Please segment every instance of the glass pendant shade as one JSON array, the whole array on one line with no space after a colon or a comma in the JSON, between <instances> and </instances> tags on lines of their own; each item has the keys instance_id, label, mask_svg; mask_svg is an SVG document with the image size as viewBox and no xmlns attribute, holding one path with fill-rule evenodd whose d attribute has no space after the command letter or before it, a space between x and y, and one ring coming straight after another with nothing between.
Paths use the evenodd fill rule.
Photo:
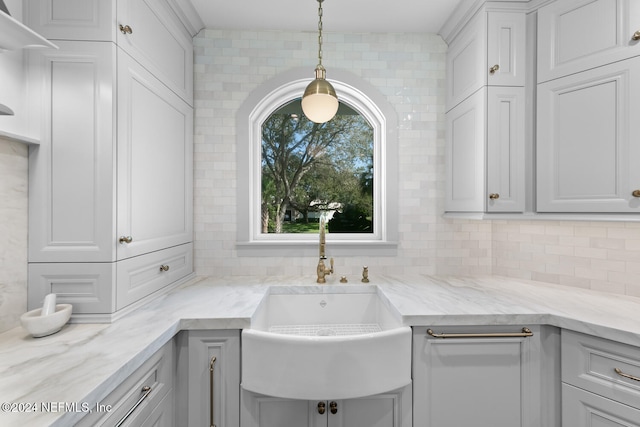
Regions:
<instances>
[{"instance_id":1,"label":"glass pendant shade","mask_svg":"<svg viewBox=\"0 0 640 427\"><path fill-rule=\"evenodd\" d=\"M301 102L304 115L310 120L316 123L324 123L332 119L338 111L339 104L335 90L331 84L325 78L325 70L320 66L316 70L316 79L311 82L306 88Z\"/></svg>"}]
</instances>

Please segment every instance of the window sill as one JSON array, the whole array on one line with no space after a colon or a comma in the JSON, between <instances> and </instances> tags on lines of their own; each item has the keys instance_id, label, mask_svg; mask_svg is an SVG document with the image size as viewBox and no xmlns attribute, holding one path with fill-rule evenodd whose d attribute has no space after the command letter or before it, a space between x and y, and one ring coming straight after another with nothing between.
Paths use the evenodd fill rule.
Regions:
<instances>
[{"instance_id":1,"label":"window sill","mask_svg":"<svg viewBox=\"0 0 640 427\"><path fill-rule=\"evenodd\" d=\"M254 241L250 242L236 242L236 249L239 257L298 257L302 256L317 257L319 254L319 247L318 242L312 241L305 242L297 241L273 241L263 242ZM327 242L326 249L327 257L370 256L397 256L397 242L363 241L341 241L339 242Z\"/></svg>"}]
</instances>

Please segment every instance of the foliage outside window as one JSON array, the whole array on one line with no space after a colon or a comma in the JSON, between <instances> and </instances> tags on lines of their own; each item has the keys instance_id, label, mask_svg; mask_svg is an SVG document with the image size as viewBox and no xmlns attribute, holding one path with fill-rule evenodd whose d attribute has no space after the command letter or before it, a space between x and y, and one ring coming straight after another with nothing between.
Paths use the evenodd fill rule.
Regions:
<instances>
[{"instance_id":1,"label":"foliage outside window","mask_svg":"<svg viewBox=\"0 0 640 427\"><path fill-rule=\"evenodd\" d=\"M302 113L299 98L280 107L267 117L261 128L261 233L317 233L319 218L324 218L330 233L374 233L374 130L366 118L342 102L337 115L327 123L319 124L311 122Z\"/></svg>"}]
</instances>

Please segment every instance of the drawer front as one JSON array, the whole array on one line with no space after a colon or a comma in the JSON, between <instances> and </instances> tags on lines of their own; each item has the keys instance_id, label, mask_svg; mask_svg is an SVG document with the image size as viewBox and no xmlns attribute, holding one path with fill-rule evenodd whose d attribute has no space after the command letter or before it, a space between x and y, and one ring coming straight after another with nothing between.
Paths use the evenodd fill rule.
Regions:
<instances>
[{"instance_id":1,"label":"drawer front","mask_svg":"<svg viewBox=\"0 0 640 427\"><path fill-rule=\"evenodd\" d=\"M117 309L119 310L136 301L190 274L193 270L192 243L182 245L124 260L117 263L117 288L116 293Z\"/></svg>"},{"instance_id":2,"label":"drawer front","mask_svg":"<svg viewBox=\"0 0 640 427\"><path fill-rule=\"evenodd\" d=\"M142 420L147 419L168 394L170 398L174 395L170 393L174 384L173 372L174 356L174 341L172 340L156 353L122 383L109 394L95 404L91 413L80 421L76 426L112 426L117 424L136 404L140 402L122 425L127 426L141 425ZM150 387L148 394L143 400L142 398L145 394L144 387Z\"/></svg>"},{"instance_id":3,"label":"drawer front","mask_svg":"<svg viewBox=\"0 0 640 427\"><path fill-rule=\"evenodd\" d=\"M617 426L624 427L640 427L640 410L616 402L611 400L569 385L563 384L562 427L613 427Z\"/></svg>"},{"instance_id":4,"label":"drawer front","mask_svg":"<svg viewBox=\"0 0 640 427\"><path fill-rule=\"evenodd\" d=\"M116 271L115 263L30 263L28 267L29 280L28 289L28 309L30 310L42 307L44 298L48 293L56 293L58 303L67 303L73 305L73 314L80 314L113 313L115 309L115 300L112 289Z\"/></svg>"},{"instance_id":5,"label":"drawer front","mask_svg":"<svg viewBox=\"0 0 640 427\"><path fill-rule=\"evenodd\" d=\"M640 408L640 348L570 331L562 330L562 381L636 408ZM623 376L627 375L633 378Z\"/></svg>"}]
</instances>

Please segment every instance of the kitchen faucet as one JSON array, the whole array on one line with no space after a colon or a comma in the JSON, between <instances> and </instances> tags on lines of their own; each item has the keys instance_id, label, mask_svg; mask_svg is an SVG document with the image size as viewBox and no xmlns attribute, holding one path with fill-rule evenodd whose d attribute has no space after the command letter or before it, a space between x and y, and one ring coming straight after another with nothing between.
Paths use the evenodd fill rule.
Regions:
<instances>
[{"instance_id":1,"label":"kitchen faucet","mask_svg":"<svg viewBox=\"0 0 640 427\"><path fill-rule=\"evenodd\" d=\"M325 255L326 238L325 235L325 223L322 217L320 221L319 242L319 261L317 267L317 283L326 283L325 277L333 273L334 271L334 261L332 257L330 260L330 268L327 267L323 261L327 259Z\"/></svg>"}]
</instances>

